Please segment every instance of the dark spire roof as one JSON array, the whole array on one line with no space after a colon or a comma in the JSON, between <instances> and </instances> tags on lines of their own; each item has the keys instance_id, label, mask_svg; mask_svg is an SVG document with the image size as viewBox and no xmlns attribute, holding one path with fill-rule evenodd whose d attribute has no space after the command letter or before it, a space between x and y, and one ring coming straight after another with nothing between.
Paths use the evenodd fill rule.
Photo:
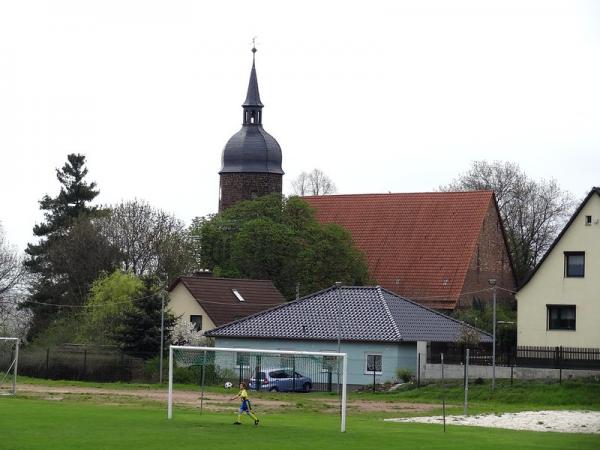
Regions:
<instances>
[{"instance_id":1,"label":"dark spire roof","mask_svg":"<svg viewBox=\"0 0 600 450\"><path fill-rule=\"evenodd\" d=\"M283 175L282 164L282 151L276 140L262 128L262 111L263 105L260 98L255 66L255 58L256 48L252 47L253 61L246 99L243 105L243 122L241 130L232 136L226 144L222 154L222 166L219 173L270 173Z\"/></svg>"},{"instance_id":2,"label":"dark spire roof","mask_svg":"<svg viewBox=\"0 0 600 450\"><path fill-rule=\"evenodd\" d=\"M253 56L253 62L250 77L247 93L246 99L242 105L243 107L254 106L261 107L265 106L261 102L260 98L255 65L255 58L256 48L254 47L252 48Z\"/></svg>"}]
</instances>

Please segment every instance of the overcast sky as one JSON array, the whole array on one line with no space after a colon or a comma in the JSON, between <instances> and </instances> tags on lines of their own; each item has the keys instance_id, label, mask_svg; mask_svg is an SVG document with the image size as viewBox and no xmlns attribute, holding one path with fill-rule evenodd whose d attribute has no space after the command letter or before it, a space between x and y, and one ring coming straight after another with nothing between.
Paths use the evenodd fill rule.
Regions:
<instances>
[{"instance_id":1,"label":"overcast sky","mask_svg":"<svg viewBox=\"0 0 600 450\"><path fill-rule=\"evenodd\" d=\"M515 161L534 178L554 178L579 198L600 182L600 1L360 1L273 1L222 2L125 0L22 1L0 0L0 219L8 240L22 249L32 238L31 227L42 219L37 202L45 194L56 195L59 188L54 169L63 165L69 152L86 154L90 179L99 183L98 203L109 204L133 198L144 199L186 221L216 211L218 204L218 173L223 145L240 127L251 62L251 38L257 36L257 72L264 109L263 127L278 140L283 150L284 191L290 192L290 181L302 171L318 167L334 179L340 193L431 191L465 171L474 159Z\"/></svg>"}]
</instances>

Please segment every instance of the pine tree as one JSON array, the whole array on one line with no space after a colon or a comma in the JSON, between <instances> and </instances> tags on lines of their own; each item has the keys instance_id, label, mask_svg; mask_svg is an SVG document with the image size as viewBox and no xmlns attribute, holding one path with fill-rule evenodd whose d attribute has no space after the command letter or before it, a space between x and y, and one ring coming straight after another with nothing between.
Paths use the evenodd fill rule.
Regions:
<instances>
[{"instance_id":1,"label":"pine tree","mask_svg":"<svg viewBox=\"0 0 600 450\"><path fill-rule=\"evenodd\" d=\"M44 213L44 222L34 225L33 234L40 239L35 243L29 243L25 251L28 256L24 264L30 273L35 275L28 300L24 305L33 312L33 317L30 338L44 330L51 321L63 313L59 308L43 304L58 304L79 305L83 304L91 284L103 270L110 271L114 267L115 253L97 231L92 220L105 212L89 204L99 193L94 182L88 183L85 179L88 171L85 165L85 156L80 154L68 154L68 160L62 168L56 170L56 176L61 185L59 194L55 197L45 195L39 202L40 208Z\"/></svg>"},{"instance_id":2,"label":"pine tree","mask_svg":"<svg viewBox=\"0 0 600 450\"><path fill-rule=\"evenodd\" d=\"M160 350L162 294L151 280L146 280L144 290L140 299L134 301L134 308L125 312L113 340L120 343L122 348L125 353L147 359L157 356ZM171 332L175 323L175 317L165 310L164 321L164 340L168 343L171 339Z\"/></svg>"}]
</instances>

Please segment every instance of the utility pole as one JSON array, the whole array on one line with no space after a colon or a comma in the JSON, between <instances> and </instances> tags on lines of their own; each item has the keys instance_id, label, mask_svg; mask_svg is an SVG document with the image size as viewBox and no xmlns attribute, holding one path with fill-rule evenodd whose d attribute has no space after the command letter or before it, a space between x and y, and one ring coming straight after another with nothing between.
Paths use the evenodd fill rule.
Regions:
<instances>
[{"instance_id":1,"label":"utility pole","mask_svg":"<svg viewBox=\"0 0 600 450\"><path fill-rule=\"evenodd\" d=\"M159 370L159 382L162 386L163 380L163 366L164 344L164 309L165 293L163 290L161 293L161 320L160 347Z\"/></svg>"},{"instance_id":2,"label":"utility pole","mask_svg":"<svg viewBox=\"0 0 600 450\"><path fill-rule=\"evenodd\" d=\"M341 282L335 282L335 288L337 304L337 353L341 353L341 314L342 316L341 307L341 296L340 294ZM337 364L337 377L338 395L341 389L340 382L340 369L339 358ZM342 411L339 412L342 413Z\"/></svg>"},{"instance_id":3,"label":"utility pole","mask_svg":"<svg viewBox=\"0 0 600 450\"><path fill-rule=\"evenodd\" d=\"M341 282L336 282L335 285L336 289L337 301L337 352L341 354L341 313L342 315L341 308L341 296L340 294Z\"/></svg>"},{"instance_id":4,"label":"utility pole","mask_svg":"<svg viewBox=\"0 0 600 450\"><path fill-rule=\"evenodd\" d=\"M495 390L496 372L496 279L489 279L488 282L492 287L493 295L493 349L492 359L493 357L492 366L492 390Z\"/></svg>"}]
</instances>

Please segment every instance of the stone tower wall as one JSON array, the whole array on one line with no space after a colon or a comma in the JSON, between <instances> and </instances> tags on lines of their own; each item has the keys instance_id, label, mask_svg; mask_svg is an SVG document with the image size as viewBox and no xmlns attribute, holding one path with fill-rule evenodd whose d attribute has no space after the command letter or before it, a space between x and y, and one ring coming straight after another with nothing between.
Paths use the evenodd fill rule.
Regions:
<instances>
[{"instance_id":1,"label":"stone tower wall","mask_svg":"<svg viewBox=\"0 0 600 450\"><path fill-rule=\"evenodd\" d=\"M269 173L221 173L220 178L219 212L242 200L249 200L266 195L274 193L282 194L282 175Z\"/></svg>"}]
</instances>

